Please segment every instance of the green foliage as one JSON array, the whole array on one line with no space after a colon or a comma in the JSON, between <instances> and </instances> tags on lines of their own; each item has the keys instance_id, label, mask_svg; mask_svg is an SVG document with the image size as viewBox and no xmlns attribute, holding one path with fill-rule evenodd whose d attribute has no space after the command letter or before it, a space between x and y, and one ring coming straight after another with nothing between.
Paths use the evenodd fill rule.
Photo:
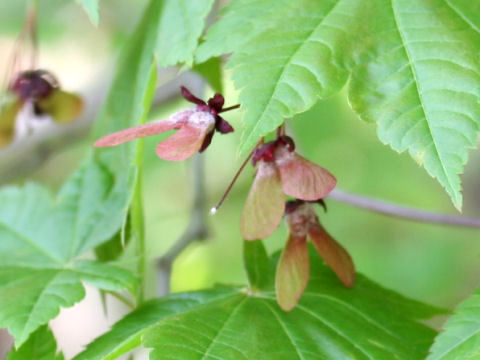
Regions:
<instances>
[{"instance_id":1,"label":"green foliage","mask_svg":"<svg viewBox=\"0 0 480 360\"><path fill-rule=\"evenodd\" d=\"M391 359L425 359L436 332L420 321L443 312L384 289L361 275L353 289L345 288L313 252L310 283L296 309L285 313L276 304L273 277L278 256L270 259L260 241L244 243L244 258L249 287L219 286L213 289L177 294L143 304L143 294L133 273L107 263L123 253L122 234L137 241L138 274L143 288L145 269L144 219L141 187L142 143L135 142L112 148L91 151L82 166L53 198L45 188L33 184L5 188L0 194L0 327L7 327L16 340L17 349L10 353L9 359L64 359L56 353L55 339L46 324L63 309L81 300L85 294L82 281L107 291L129 290L141 306L88 346L75 360L114 359L141 345L151 348L151 359L187 359L303 359L318 358ZM94 132L95 137L146 122L156 85L156 66L185 64L203 76L218 93L222 91L220 55L233 52L229 63L244 111L246 128L240 150L249 150L255 143L291 117L312 107L318 101L338 92L349 81L349 102L363 120L376 123L380 140L400 152L407 152L442 184L459 209L462 201L459 177L467 160L467 150L476 143L480 114L478 108L480 85L480 7L466 0L372 0L368 2L357 0L234 0L223 10L221 19L209 29L204 42L199 42L214 0L151 0L138 26L121 55L113 85ZM478 358L478 293L461 305L431 349L430 359ZM94 24L98 24L98 0L80 0ZM94 249L99 261L79 260L80 256Z\"/></svg>"},{"instance_id":2,"label":"green foliage","mask_svg":"<svg viewBox=\"0 0 480 360\"><path fill-rule=\"evenodd\" d=\"M292 2L285 0L266 0L262 1L252 0L237 0L229 2L228 6L221 11L221 19L211 26L205 36L205 42L200 44L195 54L195 58L196 62L203 62L212 57L218 56L236 51L244 44L251 41L259 34L265 32L279 23L282 17L286 16L292 9L288 4Z\"/></svg>"},{"instance_id":3,"label":"green foliage","mask_svg":"<svg viewBox=\"0 0 480 360\"><path fill-rule=\"evenodd\" d=\"M459 305L452 317L450 317L444 327L444 331L439 334L435 340L435 342L431 349L431 353L427 360L459 360L476 359L480 358L480 349L479 345L480 337L480 290L477 290L473 295Z\"/></svg>"},{"instance_id":4,"label":"green foliage","mask_svg":"<svg viewBox=\"0 0 480 360\"><path fill-rule=\"evenodd\" d=\"M200 292L184 294L175 294L164 298L153 300L145 304L115 324L111 330L97 339L88 346L86 350L77 356L74 360L113 360L133 349L141 345L141 337L145 332L164 318L179 313L185 312L194 307L214 301L230 293L235 293L235 289L219 287L219 288Z\"/></svg>"},{"instance_id":5,"label":"green foliage","mask_svg":"<svg viewBox=\"0 0 480 360\"><path fill-rule=\"evenodd\" d=\"M125 270L100 263L74 260L77 256L105 242L118 232L124 221L136 181L137 167L135 163L137 148L131 144L121 148L95 151L76 174L64 185L55 202L44 188L34 185L28 185L23 188L7 188L0 195L5 204L0 210L0 236L2 240L0 247L0 326L8 327L18 346L25 342L29 334L56 316L60 308L70 306L84 297L84 290L81 281L89 281L101 289L116 291L127 288L134 293L136 279ZM95 131L97 135L138 124L146 117L155 87L155 74L153 64L157 31L149 25L158 22L160 9L157 1L152 1L143 20L123 53L111 91L106 102L101 121Z\"/></svg>"},{"instance_id":6,"label":"green foliage","mask_svg":"<svg viewBox=\"0 0 480 360\"><path fill-rule=\"evenodd\" d=\"M243 248L244 246L244 264L249 284L249 288L253 291L262 290L266 290L273 285L273 276L270 263L266 250L261 241L244 241Z\"/></svg>"},{"instance_id":7,"label":"green foliage","mask_svg":"<svg viewBox=\"0 0 480 360\"><path fill-rule=\"evenodd\" d=\"M197 50L197 58L201 61L211 56L233 51L229 64L233 69L233 78L240 94L246 127L240 150L247 151L263 136L272 131L286 119L311 107L319 99L325 98L340 90L350 76L349 97L352 106L363 120L377 123L379 139L399 152L406 151L443 185L456 207L461 208L462 200L459 176L467 159L467 149L475 145L480 117L478 105L480 82L480 67L477 57L480 47L480 35L477 15L480 10L470 2L438 0L406 1L387 1L334 0L326 1L302 0L297 2L236 0L225 10L224 17L208 31L205 42Z\"/></svg>"},{"instance_id":8,"label":"green foliage","mask_svg":"<svg viewBox=\"0 0 480 360\"><path fill-rule=\"evenodd\" d=\"M163 8L161 12L161 19L159 24L158 33L157 57L159 65L164 67L181 63L185 63L190 66L193 64L193 54L198 44L198 40L203 31L205 20L215 0L164 0L156 2L160 3L163 2Z\"/></svg>"},{"instance_id":9,"label":"green foliage","mask_svg":"<svg viewBox=\"0 0 480 360\"><path fill-rule=\"evenodd\" d=\"M61 307L69 307L83 298L85 294L81 281L87 281L102 289L119 291L126 288L134 293L136 280L128 271L112 266L84 260L80 261L74 260L78 255L92 248L105 239L112 225L112 218L109 214L114 212L117 205L109 191L108 178L102 178L103 173L93 173L94 167L83 168L90 171L81 171L68 183L62 189L55 202L42 187L31 184L22 188L12 187L4 189L0 194L0 200L3 205L0 211L0 299L0 327L7 327L16 340L17 347L23 344L31 333L57 315Z\"/></svg>"},{"instance_id":10,"label":"green foliage","mask_svg":"<svg viewBox=\"0 0 480 360\"><path fill-rule=\"evenodd\" d=\"M223 93L222 74L222 63L220 58L213 57L204 62L199 64L195 64L191 70L201 75L205 79L215 92L222 94Z\"/></svg>"},{"instance_id":11,"label":"green foliage","mask_svg":"<svg viewBox=\"0 0 480 360\"><path fill-rule=\"evenodd\" d=\"M75 0L82 5L89 17L92 23L96 26L98 26L99 20L99 0Z\"/></svg>"},{"instance_id":12,"label":"green foliage","mask_svg":"<svg viewBox=\"0 0 480 360\"><path fill-rule=\"evenodd\" d=\"M424 358L435 334L433 330L417 322L437 314L438 310L401 296L382 288L360 275L355 289L347 289L340 284L329 268L322 264L320 258L312 252L312 277L309 287L297 307L292 312L284 312L277 306L273 289L273 278L268 274L274 271L275 260L267 267L261 242L254 242L245 248L250 269L262 269L263 276L271 280L264 290L253 291L242 287L217 287L211 290L172 295L149 303L129 315L114 326L112 330L96 340L74 360L113 359L142 344L153 349L150 359L196 359L200 357L222 359L308 359L314 357L330 358L381 359L385 358L419 359Z\"/></svg>"},{"instance_id":13,"label":"green foliage","mask_svg":"<svg viewBox=\"0 0 480 360\"><path fill-rule=\"evenodd\" d=\"M8 355L6 360L63 360L64 358L61 353L57 354L57 347L54 336L47 326L43 326L32 334L28 341L23 344L20 348L12 350Z\"/></svg>"},{"instance_id":14,"label":"green foliage","mask_svg":"<svg viewBox=\"0 0 480 360\"><path fill-rule=\"evenodd\" d=\"M114 261L118 259L123 253L131 238L131 217L127 215L125 226L120 230L108 241L98 246L94 249L96 257L99 261L103 262Z\"/></svg>"}]
</instances>

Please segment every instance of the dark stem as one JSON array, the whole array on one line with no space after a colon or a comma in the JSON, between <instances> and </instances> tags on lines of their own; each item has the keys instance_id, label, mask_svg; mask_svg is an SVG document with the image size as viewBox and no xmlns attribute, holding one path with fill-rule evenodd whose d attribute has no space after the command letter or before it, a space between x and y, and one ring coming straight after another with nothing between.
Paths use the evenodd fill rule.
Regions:
<instances>
[{"instance_id":1,"label":"dark stem","mask_svg":"<svg viewBox=\"0 0 480 360\"><path fill-rule=\"evenodd\" d=\"M236 109L240 107L241 105L239 104L237 104L226 108L224 108L220 111L217 113L221 113Z\"/></svg>"},{"instance_id":2,"label":"dark stem","mask_svg":"<svg viewBox=\"0 0 480 360\"><path fill-rule=\"evenodd\" d=\"M215 207L214 207L210 210L211 214L215 214L223 203L224 202L239 176L249 161L252 157L254 153L255 149L254 149L244 161L232 180L222 197Z\"/></svg>"},{"instance_id":3,"label":"dark stem","mask_svg":"<svg viewBox=\"0 0 480 360\"><path fill-rule=\"evenodd\" d=\"M348 204L371 211L386 215L410 220L420 222L436 223L444 225L458 226L476 228L480 228L480 219L471 218L460 216L450 215L425 211L403 206L372 198L349 193L338 189L333 190L328 197L328 198L336 201Z\"/></svg>"}]
</instances>

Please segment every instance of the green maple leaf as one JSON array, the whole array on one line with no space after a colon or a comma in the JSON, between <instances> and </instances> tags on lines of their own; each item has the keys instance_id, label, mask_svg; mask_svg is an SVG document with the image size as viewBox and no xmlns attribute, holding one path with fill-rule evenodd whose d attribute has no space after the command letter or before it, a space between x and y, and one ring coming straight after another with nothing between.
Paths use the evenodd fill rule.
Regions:
<instances>
[{"instance_id":1,"label":"green maple leaf","mask_svg":"<svg viewBox=\"0 0 480 360\"><path fill-rule=\"evenodd\" d=\"M53 334L47 326L43 326L32 334L28 341L23 344L20 348L12 350L7 356L6 360L28 360L32 359L37 360L64 360L64 357L62 353L57 353L57 345Z\"/></svg>"},{"instance_id":2,"label":"green maple leaf","mask_svg":"<svg viewBox=\"0 0 480 360\"><path fill-rule=\"evenodd\" d=\"M136 183L138 170L136 143L117 148L92 151L81 168L62 188L55 199L41 186L30 184L21 188L13 187L4 189L0 194L0 199L4 202L0 211L0 327L7 327L16 340L16 347L21 346L30 334L56 316L61 307L68 307L81 300L85 294L81 281L87 281L102 289L114 291L125 289L135 292L136 280L130 272L120 268L94 261L78 260L78 256L111 239L119 230L124 223ZM152 26L159 23L161 4L152 0L142 20L122 54L115 79L101 116L101 121L96 124L94 137L141 123L145 120L156 85L154 59L158 27Z\"/></svg>"},{"instance_id":3,"label":"green maple leaf","mask_svg":"<svg viewBox=\"0 0 480 360\"><path fill-rule=\"evenodd\" d=\"M86 281L106 290L118 291L124 289L135 292L136 280L131 273L118 267L87 260L76 260L77 256L107 239L116 223L115 217L101 215L110 212L117 205L115 193L109 191L108 178L99 179L100 173L94 174L92 164L83 172L79 172L74 180L65 186L55 201L44 188L31 184L22 188L10 187L0 192L0 200L3 204L0 213L0 327L7 327L19 346L25 342L31 333L58 315L61 307L68 307L81 300L86 294L81 282ZM87 185L87 189L77 188L77 192L73 191L75 186Z\"/></svg>"},{"instance_id":4,"label":"green maple leaf","mask_svg":"<svg viewBox=\"0 0 480 360\"><path fill-rule=\"evenodd\" d=\"M161 13L158 30L157 57L159 65L163 67L185 63L190 66L193 64L193 55L205 25L205 20L215 0L163 0L163 7Z\"/></svg>"},{"instance_id":5,"label":"green maple leaf","mask_svg":"<svg viewBox=\"0 0 480 360\"><path fill-rule=\"evenodd\" d=\"M475 3L461 0L383 0L273 1L235 0L223 13L224 17L211 27L197 53L197 58L202 61L226 52L234 52L228 64L232 68L235 85L239 89L246 127L240 150L245 151L251 149L257 141L296 114L307 110L317 102L337 92L349 81L349 102L361 118L377 124L379 139L401 153L406 151L444 186L457 209L463 204L459 177L467 160L468 148L475 146L480 122L479 96L480 92L480 65L478 58L480 47L480 8ZM254 30L246 35L246 27Z\"/></svg>"},{"instance_id":6,"label":"green maple leaf","mask_svg":"<svg viewBox=\"0 0 480 360\"><path fill-rule=\"evenodd\" d=\"M90 20L95 26L98 26L99 20L99 0L76 0L78 3L82 5Z\"/></svg>"},{"instance_id":7,"label":"green maple leaf","mask_svg":"<svg viewBox=\"0 0 480 360\"><path fill-rule=\"evenodd\" d=\"M473 295L459 305L455 311L454 315L449 318L444 326L444 330L438 335L431 349L431 353L427 360L459 360L476 359L480 358L480 349L478 345L480 338L480 290L476 290Z\"/></svg>"},{"instance_id":8,"label":"green maple leaf","mask_svg":"<svg viewBox=\"0 0 480 360\"><path fill-rule=\"evenodd\" d=\"M296 308L290 312L285 312L278 307L273 288L273 273L277 257L270 262L260 242L249 244L245 252L250 287L219 286L213 289L173 295L152 301L120 320L111 330L94 341L74 360L112 360L141 345L151 348L150 359L223 359L227 360L248 359L339 359L343 358L366 359L424 359L436 332L418 320L428 318L442 311L403 297L376 284L360 275L354 289L344 288L329 268L325 266L315 252L311 252L312 267L310 284Z\"/></svg>"}]
</instances>

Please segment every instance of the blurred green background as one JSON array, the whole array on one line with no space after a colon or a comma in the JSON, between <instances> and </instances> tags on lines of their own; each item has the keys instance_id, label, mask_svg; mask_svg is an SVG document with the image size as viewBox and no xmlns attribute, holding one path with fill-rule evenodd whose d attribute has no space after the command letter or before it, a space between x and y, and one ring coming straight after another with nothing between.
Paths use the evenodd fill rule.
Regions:
<instances>
[{"instance_id":1,"label":"blurred green background","mask_svg":"<svg viewBox=\"0 0 480 360\"><path fill-rule=\"evenodd\" d=\"M410 297L451 308L480 284L480 232L476 230L415 223L378 215L327 199L328 214L319 213L320 219L331 234L349 250L359 271L381 284ZM456 210L439 184L434 180L406 154L398 154L377 140L375 125L363 122L350 110L345 91L336 96L320 102L311 110L287 121L288 132L295 138L300 152L309 159L329 169L337 178L340 189L429 210L455 214ZM109 79L101 75L110 71L118 52L142 11L145 0L101 0L101 23L96 29L77 4L63 0L40 0L40 64L57 74L66 89L82 92L89 84ZM218 282L242 283L246 280L242 265L242 241L239 230L239 220L245 198L253 177L253 168L248 166L218 214L207 217L212 235L206 242L192 244L175 262L172 280L172 291L180 291L203 288ZM147 295L154 296L155 276L153 261L164 253L179 237L188 223L191 201L191 183L190 162L170 163L157 158L154 149L161 137L147 138L145 156L145 209L150 266ZM237 156L237 147L241 133L241 111L228 112L225 117L237 130L232 136L215 135L211 146L204 155L206 163L206 194L209 208L218 201L243 160ZM39 181L55 191L76 168L91 145L91 139L85 138L59 150L39 168L16 182ZM0 2L0 65L4 68L14 40L22 25L25 5L23 1ZM480 186L479 153L473 151L463 179L464 189L464 215L480 217L480 195L476 190ZM158 108L152 113L151 120L160 119L189 104L179 99ZM270 252L280 249L286 240L286 228L283 224L265 243ZM236 103L237 95L228 72L223 79L227 106ZM121 261L127 264L131 261L128 251ZM204 97L212 96L212 90L206 89Z\"/></svg>"}]
</instances>

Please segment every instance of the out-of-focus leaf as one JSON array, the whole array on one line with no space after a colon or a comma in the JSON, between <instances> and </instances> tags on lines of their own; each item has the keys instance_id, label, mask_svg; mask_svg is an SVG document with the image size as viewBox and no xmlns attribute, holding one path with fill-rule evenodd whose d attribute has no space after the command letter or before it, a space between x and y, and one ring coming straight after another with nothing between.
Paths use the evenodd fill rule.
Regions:
<instances>
[{"instance_id":1,"label":"out-of-focus leaf","mask_svg":"<svg viewBox=\"0 0 480 360\"><path fill-rule=\"evenodd\" d=\"M122 231L120 230L108 241L96 247L94 251L97 259L102 262L114 261L122 254L124 250L124 246L122 243ZM130 238L125 238L128 239Z\"/></svg>"},{"instance_id":2,"label":"out-of-focus leaf","mask_svg":"<svg viewBox=\"0 0 480 360\"><path fill-rule=\"evenodd\" d=\"M222 71L222 63L220 58L212 58L204 62L199 64L195 64L191 70L201 75L208 83L216 93L223 94Z\"/></svg>"},{"instance_id":3,"label":"out-of-focus leaf","mask_svg":"<svg viewBox=\"0 0 480 360\"><path fill-rule=\"evenodd\" d=\"M83 107L83 101L81 97L75 94L60 90L55 90L46 98L38 100L36 103L39 109L51 116L56 122L63 124L72 122L81 114Z\"/></svg>"},{"instance_id":4,"label":"out-of-focus leaf","mask_svg":"<svg viewBox=\"0 0 480 360\"><path fill-rule=\"evenodd\" d=\"M194 52L197 47L199 38L205 26L205 19L209 12L215 0L163 0L156 2L163 3L163 7L161 13L161 18L158 31L157 59L160 66L165 67L182 63L192 66L193 62L193 56Z\"/></svg>"},{"instance_id":5,"label":"out-of-focus leaf","mask_svg":"<svg viewBox=\"0 0 480 360\"><path fill-rule=\"evenodd\" d=\"M124 229L119 230L110 240L98 246L94 249L96 257L99 261L103 262L114 261L119 258L130 241L131 235L131 219L129 215L127 215L126 222Z\"/></svg>"},{"instance_id":6,"label":"out-of-focus leaf","mask_svg":"<svg viewBox=\"0 0 480 360\"><path fill-rule=\"evenodd\" d=\"M124 222L135 185L137 169L135 162L136 148L133 144L113 149L95 150L82 167L62 188L55 201L45 189L35 185L28 185L22 188L7 188L0 193L2 204L0 211L0 303L0 327L8 327L18 346L25 342L31 333L57 315L61 307L69 307L84 297L84 290L81 281L88 281L101 288L108 290L119 290L125 287L134 292L136 279L126 270L95 262L75 261L77 256L111 239L119 230ZM154 56L161 5L158 1L152 1L146 10L145 15L121 56L119 67L99 123L96 127L96 135L139 124L144 120L150 106L155 86Z\"/></svg>"},{"instance_id":7,"label":"out-of-focus leaf","mask_svg":"<svg viewBox=\"0 0 480 360\"><path fill-rule=\"evenodd\" d=\"M14 137L15 131L15 126L16 118L22 106L22 102L17 99L10 99L5 102L0 104L0 148L8 146L12 141Z\"/></svg>"},{"instance_id":8,"label":"out-of-focus leaf","mask_svg":"<svg viewBox=\"0 0 480 360\"><path fill-rule=\"evenodd\" d=\"M24 343L32 332L56 316L62 307L68 307L81 300L85 294L81 281L87 281L102 289L118 291L124 289L135 291L136 280L129 271L116 267L91 261L75 261L76 256L94 247L104 236L111 224L106 218L100 215L103 211L110 212L116 204L110 203L99 178L90 172L80 182L86 188L74 188L75 182L68 183L63 189L56 201L41 187L31 184L22 188L12 187L4 189L0 194L0 200L3 205L0 210L0 327L7 327L19 346ZM107 199L106 203L101 203L102 198Z\"/></svg>"},{"instance_id":9,"label":"out-of-focus leaf","mask_svg":"<svg viewBox=\"0 0 480 360\"><path fill-rule=\"evenodd\" d=\"M99 0L76 0L77 2L78 3L82 5L92 23L96 26L98 26L99 20Z\"/></svg>"},{"instance_id":10,"label":"out-of-focus leaf","mask_svg":"<svg viewBox=\"0 0 480 360\"><path fill-rule=\"evenodd\" d=\"M205 42L201 43L195 53L195 58L196 62L203 62L210 58L237 51L242 45L247 43L261 33L278 24L282 17L286 16L291 9L288 5L292 1L284 0L236 0L231 2L220 12L221 18L209 28L205 36Z\"/></svg>"},{"instance_id":11,"label":"out-of-focus leaf","mask_svg":"<svg viewBox=\"0 0 480 360\"><path fill-rule=\"evenodd\" d=\"M468 360L480 358L480 290L476 290L473 295L459 305L454 315L449 318L444 326L444 330L438 335L431 349L431 353L427 359L430 360Z\"/></svg>"},{"instance_id":12,"label":"out-of-focus leaf","mask_svg":"<svg viewBox=\"0 0 480 360\"><path fill-rule=\"evenodd\" d=\"M478 58L480 47L479 7L473 2L457 0L397 0L393 1L331 0L268 1L236 0L226 9L221 20L210 29L197 53L198 60L204 61L211 56L233 51L229 64L232 69L236 87L240 89L240 101L245 112L245 131L239 151L247 151L255 145L259 138L271 132L285 120L312 107L314 103L339 91L351 76L349 94L350 104L363 120L377 123L379 139L399 152L408 151L445 189L458 209L462 203L461 186L459 177L467 160L468 150L476 144L480 120L480 65ZM251 28L254 35L243 35Z\"/></svg>"},{"instance_id":13,"label":"out-of-focus leaf","mask_svg":"<svg viewBox=\"0 0 480 360\"><path fill-rule=\"evenodd\" d=\"M47 326L43 326L32 334L28 341L23 344L20 348L12 350L8 355L6 360L64 360L63 354L59 353L57 355L57 345L53 334Z\"/></svg>"}]
</instances>

